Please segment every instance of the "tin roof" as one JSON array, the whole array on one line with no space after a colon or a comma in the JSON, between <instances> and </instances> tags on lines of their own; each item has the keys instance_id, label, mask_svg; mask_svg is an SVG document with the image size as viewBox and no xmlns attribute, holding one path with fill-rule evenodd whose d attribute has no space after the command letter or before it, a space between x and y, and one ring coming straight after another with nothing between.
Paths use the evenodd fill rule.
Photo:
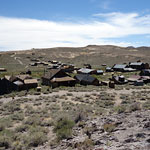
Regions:
<instances>
[{"instance_id":1,"label":"tin roof","mask_svg":"<svg viewBox=\"0 0 150 150\"><path fill-rule=\"evenodd\" d=\"M94 72L94 69L82 68L78 70L79 72L87 74L92 72L93 70Z\"/></svg>"},{"instance_id":2,"label":"tin roof","mask_svg":"<svg viewBox=\"0 0 150 150\"><path fill-rule=\"evenodd\" d=\"M124 64L117 64L112 67L115 69L123 69L128 65Z\"/></svg>"},{"instance_id":3,"label":"tin roof","mask_svg":"<svg viewBox=\"0 0 150 150\"><path fill-rule=\"evenodd\" d=\"M64 82L71 81L75 81L75 79L71 77L67 76L68 77L55 78L52 79L51 82Z\"/></svg>"},{"instance_id":4,"label":"tin roof","mask_svg":"<svg viewBox=\"0 0 150 150\"><path fill-rule=\"evenodd\" d=\"M85 74L79 74L74 77L78 79L76 80L88 82L92 83L96 78L92 76Z\"/></svg>"},{"instance_id":5,"label":"tin roof","mask_svg":"<svg viewBox=\"0 0 150 150\"><path fill-rule=\"evenodd\" d=\"M97 70L97 73L103 73L105 71L101 70Z\"/></svg>"},{"instance_id":6,"label":"tin roof","mask_svg":"<svg viewBox=\"0 0 150 150\"><path fill-rule=\"evenodd\" d=\"M128 72L132 71L136 71L136 69L130 68L124 68L124 71L130 71Z\"/></svg>"},{"instance_id":7,"label":"tin roof","mask_svg":"<svg viewBox=\"0 0 150 150\"><path fill-rule=\"evenodd\" d=\"M19 81L17 81L13 82L13 83L19 86L23 85L23 82Z\"/></svg>"},{"instance_id":8,"label":"tin roof","mask_svg":"<svg viewBox=\"0 0 150 150\"><path fill-rule=\"evenodd\" d=\"M132 66L140 66L144 63L140 62L134 62L129 64Z\"/></svg>"}]
</instances>

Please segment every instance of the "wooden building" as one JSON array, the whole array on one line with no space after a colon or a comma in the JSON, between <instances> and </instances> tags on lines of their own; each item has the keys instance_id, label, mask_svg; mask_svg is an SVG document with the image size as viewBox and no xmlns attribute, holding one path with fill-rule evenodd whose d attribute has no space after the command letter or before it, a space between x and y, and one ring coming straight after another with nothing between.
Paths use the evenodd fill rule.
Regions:
<instances>
[{"instance_id":1,"label":"wooden building","mask_svg":"<svg viewBox=\"0 0 150 150\"><path fill-rule=\"evenodd\" d=\"M132 62L134 63L129 63L129 67L131 67L131 68L139 70L148 69L150 68L148 63L138 62Z\"/></svg>"},{"instance_id":2,"label":"wooden building","mask_svg":"<svg viewBox=\"0 0 150 150\"><path fill-rule=\"evenodd\" d=\"M48 70L50 71L48 72L41 78L42 80L42 84L44 85L51 86L53 88L60 86L74 86L76 82L76 81L75 79L71 77L61 69L50 69L52 70Z\"/></svg>"},{"instance_id":3,"label":"wooden building","mask_svg":"<svg viewBox=\"0 0 150 150\"><path fill-rule=\"evenodd\" d=\"M79 74L74 77L76 79L79 84L84 85L94 85L98 86L99 84L99 80L96 78L90 75L86 74Z\"/></svg>"}]
</instances>

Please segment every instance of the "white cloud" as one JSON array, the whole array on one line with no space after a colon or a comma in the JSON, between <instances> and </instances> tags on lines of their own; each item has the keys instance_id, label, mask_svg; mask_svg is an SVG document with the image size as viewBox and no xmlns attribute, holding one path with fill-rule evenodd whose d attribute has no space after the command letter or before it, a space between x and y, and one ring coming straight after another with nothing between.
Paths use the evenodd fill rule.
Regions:
<instances>
[{"instance_id":1,"label":"white cloud","mask_svg":"<svg viewBox=\"0 0 150 150\"><path fill-rule=\"evenodd\" d=\"M127 13L113 12L115 13L100 14L96 14L95 21L87 23L88 22L82 23L71 22L73 23L64 22L44 21L43 20L11 18L4 17L0 17L0 50L17 50L21 49L42 48L50 47L71 46L85 46L89 44L97 44L102 45L107 44L111 44L123 46L127 46L135 43L119 42L115 42L112 40L106 40L111 38L116 38L125 37L129 35L135 35L150 34L150 15L141 16L136 13Z\"/></svg>"}]
</instances>

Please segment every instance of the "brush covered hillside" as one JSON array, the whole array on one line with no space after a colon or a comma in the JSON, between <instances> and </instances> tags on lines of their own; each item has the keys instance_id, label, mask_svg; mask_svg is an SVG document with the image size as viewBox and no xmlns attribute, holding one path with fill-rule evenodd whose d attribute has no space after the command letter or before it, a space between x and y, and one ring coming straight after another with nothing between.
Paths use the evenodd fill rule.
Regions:
<instances>
[{"instance_id":1,"label":"brush covered hillside","mask_svg":"<svg viewBox=\"0 0 150 150\"><path fill-rule=\"evenodd\" d=\"M94 68L100 68L101 64L106 64L111 66L114 64L118 63L133 62L139 60L150 63L150 47L140 47L136 48L132 47L121 47L108 45L104 46L90 45L89 46L76 48L70 47L46 48L48 49L36 49L20 51L2 52L0 54L0 67L2 67L6 68L8 72L18 71L22 71L25 69L31 69L36 71L37 67L32 67L28 64L32 63L32 59L39 59L40 61L44 61L55 60L60 61L64 63L69 63L74 64L79 67L83 66L83 64L87 63L91 64Z\"/></svg>"}]
</instances>

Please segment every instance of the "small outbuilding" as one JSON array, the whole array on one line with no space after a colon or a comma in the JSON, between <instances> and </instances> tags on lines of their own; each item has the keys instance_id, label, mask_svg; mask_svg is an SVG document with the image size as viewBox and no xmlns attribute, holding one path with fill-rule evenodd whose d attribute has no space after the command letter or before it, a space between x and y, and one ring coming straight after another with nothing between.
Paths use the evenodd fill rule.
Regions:
<instances>
[{"instance_id":1,"label":"small outbuilding","mask_svg":"<svg viewBox=\"0 0 150 150\"><path fill-rule=\"evenodd\" d=\"M97 70L97 73L95 74L99 75L103 75L104 71L102 70Z\"/></svg>"},{"instance_id":2,"label":"small outbuilding","mask_svg":"<svg viewBox=\"0 0 150 150\"><path fill-rule=\"evenodd\" d=\"M6 72L8 70L5 68L0 68L0 72Z\"/></svg>"},{"instance_id":3,"label":"small outbuilding","mask_svg":"<svg viewBox=\"0 0 150 150\"><path fill-rule=\"evenodd\" d=\"M125 64L116 64L111 68L115 71L123 72L126 67L127 69L127 65Z\"/></svg>"},{"instance_id":4,"label":"small outbuilding","mask_svg":"<svg viewBox=\"0 0 150 150\"><path fill-rule=\"evenodd\" d=\"M137 86L143 86L144 84L143 80L137 80L135 83L134 81L134 85Z\"/></svg>"},{"instance_id":5,"label":"small outbuilding","mask_svg":"<svg viewBox=\"0 0 150 150\"><path fill-rule=\"evenodd\" d=\"M106 72L113 72L113 69L110 67L106 67Z\"/></svg>"},{"instance_id":6,"label":"small outbuilding","mask_svg":"<svg viewBox=\"0 0 150 150\"><path fill-rule=\"evenodd\" d=\"M143 69L140 73L141 76L150 76L150 69Z\"/></svg>"},{"instance_id":7,"label":"small outbuilding","mask_svg":"<svg viewBox=\"0 0 150 150\"><path fill-rule=\"evenodd\" d=\"M24 82L26 90L27 89L36 88L38 86L38 82L37 79L25 79Z\"/></svg>"},{"instance_id":8,"label":"small outbuilding","mask_svg":"<svg viewBox=\"0 0 150 150\"><path fill-rule=\"evenodd\" d=\"M129 63L129 67L130 67L134 69L140 70L145 69L149 69L150 68L148 63L138 62L132 62L134 63Z\"/></svg>"}]
</instances>

